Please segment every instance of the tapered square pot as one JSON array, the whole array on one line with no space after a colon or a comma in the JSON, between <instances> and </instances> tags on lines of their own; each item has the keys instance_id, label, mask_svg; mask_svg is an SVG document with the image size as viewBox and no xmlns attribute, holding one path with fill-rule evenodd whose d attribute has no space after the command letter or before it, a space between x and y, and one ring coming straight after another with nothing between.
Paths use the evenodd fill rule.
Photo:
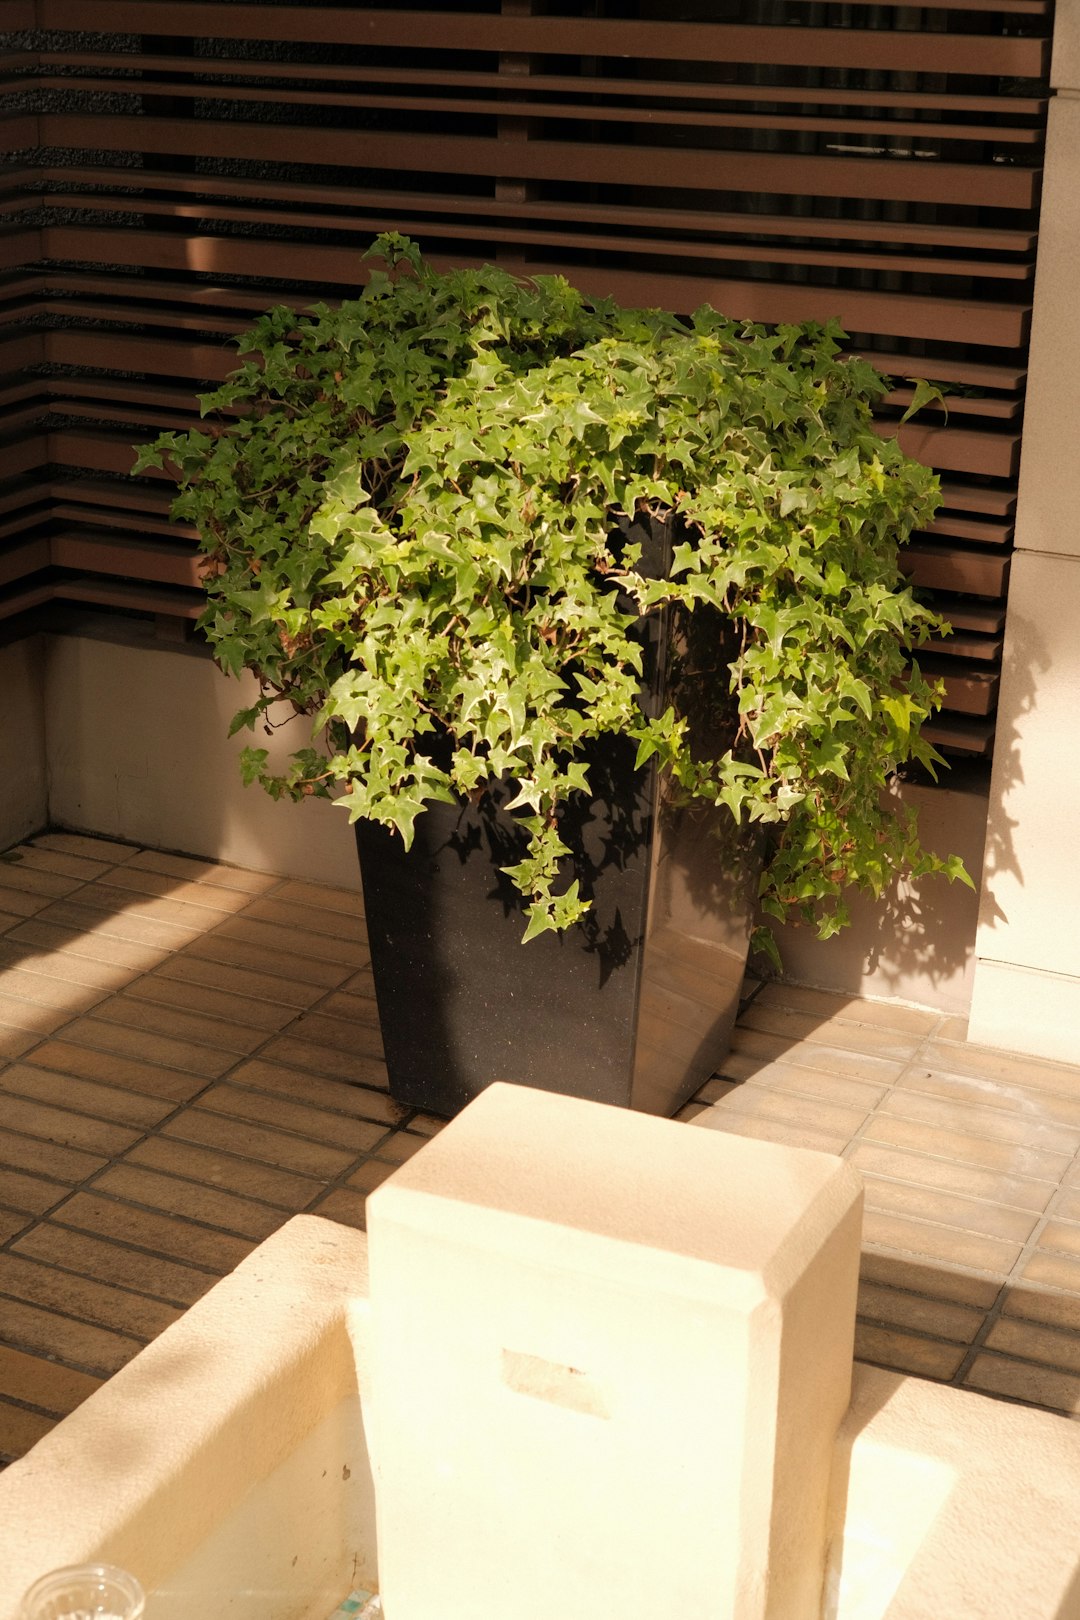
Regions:
<instances>
[{"instance_id":1,"label":"tapered square pot","mask_svg":"<svg viewBox=\"0 0 1080 1620\"><path fill-rule=\"evenodd\" d=\"M501 869L521 859L524 838L503 804L510 794L498 784L479 804L435 805L418 818L412 850L381 826L360 822L357 833L375 986L392 1094L401 1103L450 1117L493 1080L504 1080L669 1116L711 1074L727 1051L745 967L750 926L751 864L726 812L706 805L679 807L664 802L654 770L634 771L634 744L615 736L595 745L589 759L592 800L581 795L563 814L561 834L573 853L567 864L593 905L583 922L561 935L545 934L523 945L524 903Z\"/></svg>"}]
</instances>

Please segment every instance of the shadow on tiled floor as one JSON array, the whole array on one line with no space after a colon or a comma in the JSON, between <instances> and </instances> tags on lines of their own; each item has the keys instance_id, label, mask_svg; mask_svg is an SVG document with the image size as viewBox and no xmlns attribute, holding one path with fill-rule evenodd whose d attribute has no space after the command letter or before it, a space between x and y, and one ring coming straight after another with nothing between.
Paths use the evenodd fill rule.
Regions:
<instances>
[{"instance_id":1,"label":"shadow on tiled floor","mask_svg":"<svg viewBox=\"0 0 1080 1620\"><path fill-rule=\"evenodd\" d=\"M68 834L46 834L0 865L0 1457L17 1457L291 1214L307 1210L360 1226L365 1195L440 1126L436 1119L400 1109L388 1098L358 895ZM722 1077L710 1081L681 1116L702 1125L848 1155L867 1178L867 1216L858 1352L865 1359L1080 1415L1080 1071L966 1046L955 1020L925 1012L769 985L746 1009Z\"/></svg>"}]
</instances>

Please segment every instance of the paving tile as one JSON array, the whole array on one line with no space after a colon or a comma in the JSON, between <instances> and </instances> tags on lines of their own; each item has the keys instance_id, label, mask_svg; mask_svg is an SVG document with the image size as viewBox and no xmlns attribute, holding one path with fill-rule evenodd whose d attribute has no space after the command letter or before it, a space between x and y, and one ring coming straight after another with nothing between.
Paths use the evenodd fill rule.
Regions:
<instances>
[{"instance_id":1,"label":"paving tile","mask_svg":"<svg viewBox=\"0 0 1080 1620\"><path fill-rule=\"evenodd\" d=\"M979 1390L1054 1409L1073 1415L1080 1414L1080 1376L1056 1371L991 1353L983 1353L975 1359L964 1380L965 1385Z\"/></svg>"},{"instance_id":2,"label":"paving tile","mask_svg":"<svg viewBox=\"0 0 1080 1620\"><path fill-rule=\"evenodd\" d=\"M855 1023L835 1018L826 1022L814 1014L803 1013L783 1007L762 1005L759 997L740 1019L740 1029L764 1032L794 1042L823 1046L899 1062L909 1061L917 1051L923 1036L899 1030Z\"/></svg>"},{"instance_id":3,"label":"paving tile","mask_svg":"<svg viewBox=\"0 0 1080 1620\"><path fill-rule=\"evenodd\" d=\"M43 1038L70 1021L75 1014L56 1007L17 998L0 989L0 1026L30 1034Z\"/></svg>"},{"instance_id":4,"label":"paving tile","mask_svg":"<svg viewBox=\"0 0 1080 1620\"><path fill-rule=\"evenodd\" d=\"M60 1145L54 1142L25 1135L17 1135L9 1131L0 1131L0 1163L19 1171L35 1173L68 1186L76 1185L103 1167L107 1159L98 1154Z\"/></svg>"},{"instance_id":5,"label":"paving tile","mask_svg":"<svg viewBox=\"0 0 1080 1620\"><path fill-rule=\"evenodd\" d=\"M230 1116L191 1106L161 1127L164 1136L215 1149L222 1149L297 1173L324 1181L331 1180L348 1168L356 1157L356 1153L274 1129L268 1129L234 1115Z\"/></svg>"},{"instance_id":6,"label":"paving tile","mask_svg":"<svg viewBox=\"0 0 1080 1620\"><path fill-rule=\"evenodd\" d=\"M1036 1114L1014 1112L978 1105L972 1100L961 1102L949 1101L898 1085L881 1104L881 1112L932 1124L942 1132L956 1131L989 1138L993 1140L1072 1154L1080 1147L1080 1129Z\"/></svg>"},{"instance_id":7,"label":"paving tile","mask_svg":"<svg viewBox=\"0 0 1080 1620\"><path fill-rule=\"evenodd\" d=\"M123 999L150 1003L158 1007L174 1008L189 1015L209 1018L217 1024L224 1021L240 1029L259 1031L261 1038L280 1029L296 1016L296 1008L166 976L160 970L132 982Z\"/></svg>"},{"instance_id":8,"label":"paving tile","mask_svg":"<svg viewBox=\"0 0 1080 1620\"><path fill-rule=\"evenodd\" d=\"M318 1013L330 1015L335 1019L367 1025L378 1024L378 1013L373 986L365 974L366 993L346 990L337 991L325 997L318 1006Z\"/></svg>"},{"instance_id":9,"label":"paving tile","mask_svg":"<svg viewBox=\"0 0 1080 1620\"><path fill-rule=\"evenodd\" d=\"M408 1120L408 1127L409 1131L428 1137L434 1136L444 1128L448 1122L447 1120L425 1112L418 1111Z\"/></svg>"},{"instance_id":10,"label":"paving tile","mask_svg":"<svg viewBox=\"0 0 1080 1620\"><path fill-rule=\"evenodd\" d=\"M52 903L42 919L50 925L63 927L102 939L146 946L157 950L174 951L198 938L201 930L195 925L182 926L176 923L141 915L133 908L112 910L101 909L67 900Z\"/></svg>"},{"instance_id":11,"label":"paving tile","mask_svg":"<svg viewBox=\"0 0 1080 1620\"><path fill-rule=\"evenodd\" d=\"M931 1299L966 1305L986 1311L993 1306L1002 1290L1002 1279L979 1276L939 1261L917 1260L911 1255L883 1248L864 1249L860 1263L860 1275L864 1282L927 1296Z\"/></svg>"},{"instance_id":12,"label":"paving tile","mask_svg":"<svg viewBox=\"0 0 1080 1620\"><path fill-rule=\"evenodd\" d=\"M895 1003L868 1000L812 988L772 982L762 986L754 998L755 1008L774 1007L809 1015L815 1015L824 1023L837 1020L915 1035L921 1038L940 1028L943 1016L936 1012Z\"/></svg>"},{"instance_id":13,"label":"paving tile","mask_svg":"<svg viewBox=\"0 0 1080 1620\"><path fill-rule=\"evenodd\" d=\"M382 1053L382 1041L376 1005L373 1001L365 1003L359 998L353 998L368 1009L367 1016L348 1019L329 1016L322 1006L300 1015L288 1034L324 1047L330 1047L346 1053Z\"/></svg>"},{"instance_id":14,"label":"paving tile","mask_svg":"<svg viewBox=\"0 0 1080 1620\"><path fill-rule=\"evenodd\" d=\"M392 1163L382 1162L376 1159L370 1159L346 1178L346 1186L367 1195L390 1176L398 1166Z\"/></svg>"},{"instance_id":15,"label":"paving tile","mask_svg":"<svg viewBox=\"0 0 1080 1620\"><path fill-rule=\"evenodd\" d=\"M928 1065L951 1072L977 1076L992 1082L1007 1085L1014 1084L1031 1089L1045 1090L1066 1095L1075 1093L1076 1069L1068 1065L973 1045L930 1038L920 1056Z\"/></svg>"},{"instance_id":16,"label":"paving tile","mask_svg":"<svg viewBox=\"0 0 1080 1620\"><path fill-rule=\"evenodd\" d=\"M801 1147L817 1151L840 1155L846 1145L846 1139L806 1125L797 1125L774 1119L759 1118L716 1106L707 1108L691 1121L695 1126L723 1130L730 1134L769 1141L782 1145Z\"/></svg>"},{"instance_id":17,"label":"paving tile","mask_svg":"<svg viewBox=\"0 0 1080 1620\"><path fill-rule=\"evenodd\" d=\"M324 993L324 987L317 984L301 983L271 974L230 965L211 959L202 959L188 952L171 958L156 969L152 976L153 981L167 980L201 988L209 988L268 1003L276 1010L292 1014L318 1001Z\"/></svg>"},{"instance_id":18,"label":"paving tile","mask_svg":"<svg viewBox=\"0 0 1080 1620\"><path fill-rule=\"evenodd\" d=\"M32 1221L33 1217L24 1212L0 1209L0 1243L7 1242L28 1225Z\"/></svg>"},{"instance_id":19,"label":"paving tile","mask_svg":"<svg viewBox=\"0 0 1080 1620\"><path fill-rule=\"evenodd\" d=\"M230 1082L280 1094L315 1106L388 1125L399 1124L407 1111L383 1091L335 1080L325 1079L269 1062L260 1057L240 1065L230 1077Z\"/></svg>"},{"instance_id":20,"label":"paving tile","mask_svg":"<svg viewBox=\"0 0 1080 1620\"><path fill-rule=\"evenodd\" d=\"M68 1108L101 1120L113 1121L140 1130L152 1129L173 1111L173 1102L78 1078L25 1064L12 1066L0 1075L0 1089L10 1095L26 1098L61 1109Z\"/></svg>"},{"instance_id":21,"label":"paving tile","mask_svg":"<svg viewBox=\"0 0 1080 1620\"><path fill-rule=\"evenodd\" d=\"M38 1037L26 1031L0 1026L0 1060L12 1060L31 1050L37 1043Z\"/></svg>"},{"instance_id":22,"label":"paving tile","mask_svg":"<svg viewBox=\"0 0 1080 1620\"><path fill-rule=\"evenodd\" d=\"M39 964L32 956L18 967L5 967L0 956L0 991L5 999L13 998L21 1002L58 1010L68 1017L73 1017L99 1003L108 994L107 990L69 981L62 977L43 971L35 971Z\"/></svg>"},{"instance_id":23,"label":"paving tile","mask_svg":"<svg viewBox=\"0 0 1080 1620\"><path fill-rule=\"evenodd\" d=\"M53 950L1 939L0 944L0 969L5 989L12 990L11 980L23 977L45 978L54 987L56 995L103 994L119 989L133 981L139 970L79 955L71 950Z\"/></svg>"},{"instance_id":24,"label":"paving tile","mask_svg":"<svg viewBox=\"0 0 1080 1620\"><path fill-rule=\"evenodd\" d=\"M1040 1249L1052 1250L1080 1258L1080 1225L1075 1225L1056 1219L1049 1220L1037 1239Z\"/></svg>"},{"instance_id":25,"label":"paving tile","mask_svg":"<svg viewBox=\"0 0 1080 1620\"><path fill-rule=\"evenodd\" d=\"M1074 1333L1080 1333L1080 1295L1053 1291L1020 1283L1010 1283L1005 1292L1002 1307L1002 1317L1014 1316L1049 1326L1067 1329Z\"/></svg>"},{"instance_id":26,"label":"paving tile","mask_svg":"<svg viewBox=\"0 0 1080 1620\"><path fill-rule=\"evenodd\" d=\"M302 1211L323 1187L319 1180L282 1170L274 1166L155 1135L138 1143L124 1156L124 1165L133 1164L273 1205L285 1216Z\"/></svg>"},{"instance_id":27,"label":"paving tile","mask_svg":"<svg viewBox=\"0 0 1080 1620\"><path fill-rule=\"evenodd\" d=\"M111 998L94 1012L92 1021L124 1026L139 1036L163 1037L169 1040L204 1046L211 1052L226 1055L228 1063L257 1049L266 1038L266 1031L243 1026L232 1021L166 1006L127 994L122 994ZM143 1055L148 1055L145 1040L138 1040L136 1049Z\"/></svg>"},{"instance_id":28,"label":"paving tile","mask_svg":"<svg viewBox=\"0 0 1080 1620\"><path fill-rule=\"evenodd\" d=\"M879 1110L871 1114L864 1128L863 1140L973 1165L1012 1176L1046 1180L1056 1183L1066 1165L1071 1162L1071 1153L1014 1144L950 1129L946 1131L928 1121L911 1120Z\"/></svg>"},{"instance_id":29,"label":"paving tile","mask_svg":"<svg viewBox=\"0 0 1080 1620\"><path fill-rule=\"evenodd\" d=\"M984 1348L1042 1363L1061 1370L1080 1373L1080 1338L1076 1333L1001 1315L984 1340Z\"/></svg>"},{"instance_id":30,"label":"paving tile","mask_svg":"<svg viewBox=\"0 0 1080 1620\"><path fill-rule=\"evenodd\" d=\"M16 1460L22 1456L54 1427L59 1418L28 1410L0 1398L0 1460L7 1462Z\"/></svg>"},{"instance_id":31,"label":"paving tile","mask_svg":"<svg viewBox=\"0 0 1080 1620\"><path fill-rule=\"evenodd\" d=\"M960 1195L1040 1213L1046 1208L1055 1190L1053 1181L1010 1176L968 1164L890 1148L863 1139L856 1143L849 1156L849 1162L863 1173L934 1188Z\"/></svg>"},{"instance_id":32,"label":"paving tile","mask_svg":"<svg viewBox=\"0 0 1080 1620\"><path fill-rule=\"evenodd\" d=\"M114 1022L98 1012L70 1024L65 1031L65 1043L131 1058L166 1069L178 1069L214 1081L237 1061L235 1051L215 1051L208 1041L207 1046L155 1033L145 1027Z\"/></svg>"},{"instance_id":33,"label":"paving tile","mask_svg":"<svg viewBox=\"0 0 1080 1620\"><path fill-rule=\"evenodd\" d=\"M148 911L146 915L160 915L184 922L183 912L171 909L185 903L196 907L203 926L215 926L222 916L231 915L248 905L251 897L248 893L231 888L183 879L139 868L131 863L112 871L107 879L95 886L107 892L114 891L170 901L169 911Z\"/></svg>"},{"instance_id":34,"label":"paving tile","mask_svg":"<svg viewBox=\"0 0 1080 1620\"><path fill-rule=\"evenodd\" d=\"M366 948L367 940L366 923L358 903L349 911L293 903L277 894L267 897L261 897L250 902L245 911L245 919L274 925L291 933L308 932L350 942Z\"/></svg>"},{"instance_id":35,"label":"paving tile","mask_svg":"<svg viewBox=\"0 0 1080 1620\"><path fill-rule=\"evenodd\" d=\"M0 1206L4 1206L6 1210L41 1216L70 1190L65 1183L45 1178L0 1165Z\"/></svg>"},{"instance_id":36,"label":"paving tile","mask_svg":"<svg viewBox=\"0 0 1080 1620\"><path fill-rule=\"evenodd\" d=\"M694 1101L703 1104L714 1105L722 1101L741 1086L741 1081L714 1078L707 1081L696 1094Z\"/></svg>"},{"instance_id":37,"label":"paving tile","mask_svg":"<svg viewBox=\"0 0 1080 1620\"><path fill-rule=\"evenodd\" d=\"M310 1104L297 1102L282 1096L271 1096L238 1085L220 1084L203 1094L199 1100L199 1109L236 1117L283 1130L359 1154L369 1151L386 1134L384 1125L330 1112Z\"/></svg>"},{"instance_id":38,"label":"paving tile","mask_svg":"<svg viewBox=\"0 0 1080 1620\"><path fill-rule=\"evenodd\" d=\"M765 1062L757 1058L731 1053L722 1062L719 1072L726 1080L751 1081L754 1085L799 1092L804 1095L821 1097L831 1101L868 1111L880 1102L888 1089L885 1085L779 1061Z\"/></svg>"},{"instance_id":39,"label":"paving tile","mask_svg":"<svg viewBox=\"0 0 1080 1620\"><path fill-rule=\"evenodd\" d=\"M967 1353L965 1347L941 1342L859 1321L856 1325L854 1351L856 1359L930 1378L947 1381L954 1377Z\"/></svg>"},{"instance_id":40,"label":"paving tile","mask_svg":"<svg viewBox=\"0 0 1080 1620\"><path fill-rule=\"evenodd\" d=\"M1025 1282L1043 1284L1080 1294L1080 1260L1047 1250L1038 1249L1027 1261L1021 1270Z\"/></svg>"},{"instance_id":41,"label":"paving tile","mask_svg":"<svg viewBox=\"0 0 1080 1620\"><path fill-rule=\"evenodd\" d=\"M796 1041L739 1025L733 1034L732 1051L758 1057L768 1061L781 1061L887 1085L892 1084L902 1071L903 1063L874 1055L866 1055L808 1041Z\"/></svg>"},{"instance_id":42,"label":"paving tile","mask_svg":"<svg viewBox=\"0 0 1080 1620\"><path fill-rule=\"evenodd\" d=\"M291 928L286 936L291 950L306 960L318 961L354 971L365 963L368 956L366 946L343 937L338 933L313 932L309 929ZM215 933L215 938L224 938L275 953L279 951L283 942L283 930L279 923L252 921L247 913L221 923Z\"/></svg>"},{"instance_id":43,"label":"paving tile","mask_svg":"<svg viewBox=\"0 0 1080 1620\"><path fill-rule=\"evenodd\" d=\"M379 1159L396 1163L403 1163L414 1155L424 1144L425 1138L411 1135L403 1131L396 1131L382 1142L376 1151Z\"/></svg>"},{"instance_id":44,"label":"paving tile","mask_svg":"<svg viewBox=\"0 0 1080 1620\"><path fill-rule=\"evenodd\" d=\"M863 1281L858 1296L858 1314L867 1322L929 1335L935 1338L951 1340L964 1345L970 1344L986 1319L986 1311L974 1307L902 1291Z\"/></svg>"},{"instance_id":45,"label":"paving tile","mask_svg":"<svg viewBox=\"0 0 1080 1620\"><path fill-rule=\"evenodd\" d=\"M114 867L115 863L109 859L94 859L69 854L44 846L37 842L29 842L16 846L15 852L20 858L20 866L86 882L102 875Z\"/></svg>"},{"instance_id":46,"label":"paving tile","mask_svg":"<svg viewBox=\"0 0 1080 1620\"><path fill-rule=\"evenodd\" d=\"M208 1076L168 1068L154 1062L143 1062L117 1051L103 1050L69 1041L54 1040L37 1046L32 1055L32 1062L63 1072L149 1095L185 1101L198 1092L207 1081Z\"/></svg>"},{"instance_id":47,"label":"paving tile","mask_svg":"<svg viewBox=\"0 0 1080 1620\"><path fill-rule=\"evenodd\" d=\"M42 1358L0 1346L0 1395L32 1405L56 1416L67 1415L101 1385L101 1379Z\"/></svg>"},{"instance_id":48,"label":"paving tile","mask_svg":"<svg viewBox=\"0 0 1080 1620\"><path fill-rule=\"evenodd\" d=\"M344 982L342 987L343 991L374 998L375 993L369 952L368 959L360 969Z\"/></svg>"},{"instance_id":49,"label":"paving tile","mask_svg":"<svg viewBox=\"0 0 1080 1620\"><path fill-rule=\"evenodd\" d=\"M117 1288L92 1279L72 1274L14 1253L0 1254L0 1294L56 1311L62 1315L97 1324L148 1341L177 1319L181 1313L178 1308L127 1290Z\"/></svg>"},{"instance_id":50,"label":"paving tile","mask_svg":"<svg viewBox=\"0 0 1080 1620\"><path fill-rule=\"evenodd\" d=\"M862 1125L869 1110L842 1106L817 1098L809 1098L790 1092L782 1092L747 1084L736 1087L718 1106L725 1109L763 1119L772 1119L795 1125L805 1125L848 1140Z\"/></svg>"},{"instance_id":51,"label":"paving tile","mask_svg":"<svg viewBox=\"0 0 1080 1620\"><path fill-rule=\"evenodd\" d=\"M94 836L56 831L36 835L33 840L35 847L62 852L114 864L128 860L138 853L139 845Z\"/></svg>"},{"instance_id":52,"label":"paving tile","mask_svg":"<svg viewBox=\"0 0 1080 1620\"><path fill-rule=\"evenodd\" d=\"M28 1136L37 1136L45 1140L109 1157L122 1152L136 1140L140 1132L112 1122L108 1122L4 1094L0 1098L0 1130L8 1130Z\"/></svg>"},{"instance_id":53,"label":"paving tile","mask_svg":"<svg viewBox=\"0 0 1080 1620\"><path fill-rule=\"evenodd\" d=\"M218 1189L142 1168L129 1162L108 1168L95 1182L94 1190L173 1215L199 1222L261 1242L281 1225L285 1217L281 1211Z\"/></svg>"},{"instance_id":54,"label":"paving tile","mask_svg":"<svg viewBox=\"0 0 1080 1620\"><path fill-rule=\"evenodd\" d=\"M218 1268L206 1269L167 1259L49 1222L41 1222L16 1241L12 1251L35 1258L51 1265L181 1306L189 1306L210 1288L220 1275Z\"/></svg>"},{"instance_id":55,"label":"paving tile","mask_svg":"<svg viewBox=\"0 0 1080 1620\"><path fill-rule=\"evenodd\" d=\"M700 1120L702 1115L708 1113L711 1105L694 1101L691 1101L681 1107L673 1117L677 1121L681 1123L692 1123L696 1120Z\"/></svg>"},{"instance_id":56,"label":"paving tile","mask_svg":"<svg viewBox=\"0 0 1080 1620\"><path fill-rule=\"evenodd\" d=\"M116 1332L5 1297L0 1304L3 1315L5 1341L10 1347L72 1363L81 1370L100 1376L107 1376L119 1370L144 1346L140 1338Z\"/></svg>"},{"instance_id":57,"label":"paving tile","mask_svg":"<svg viewBox=\"0 0 1080 1620\"><path fill-rule=\"evenodd\" d=\"M1080 1221L1080 1191L1065 1188L1061 1192L1054 1205L1054 1216L1059 1219Z\"/></svg>"},{"instance_id":58,"label":"paving tile","mask_svg":"<svg viewBox=\"0 0 1080 1620\"><path fill-rule=\"evenodd\" d=\"M329 1192L319 1204L315 1206L313 1213L325 1218L334 1220L361 1230L366 1230L365 1209L365 1195L348 1188L336 1188Z\"/></svg>"},{"instance_id":59,"label":"paving tile","mask_svg":"<svg viewBox=\"0 0 1080 1620\"><path fill-rule=\"evenodd\" d=\"M88 1192L78 1192L72 1197L55 1218L58 1223L92 1234L153 1251L175 1260L189 1261L222 1272L232 1269L255 1245L234 1235L210 1229L190 1221L147 1210Z\"/></svg>"},{"instance_id":60,"label":"paving tile","mask_svg":"<svg viewBox=\"0 0 1080 1620\"><path fill-rule=\"evenodd\" d=\"M187 948L186 955L203 961L251 971L297 988L308 985L328 990L337 988L349 974L349 968L343 964L295 954L295 948L299 942L290 939L291 950L249 942L219 928L209 935L197 939ZM221 978L214 980L226 987ZM291 1000L291 996L285 995L282 999Z\"/></svg>"},{"instance_id":61,"label":"paving tile","mask_svg":"<svg viewBox=\"0 0 1080 1620\"><path fill-rule=\"evenodd\" d=\"M7 942L34 946L69 954L73 957L138 972L147 971L164 961L172 948L121 937L97 927L87 927L86 921L62 924L51 913L47 918L37 919L10 931ZM85 915L97 921L97 915L91 912ZM70 972L76 972L74 963Z\"/></svg>"},{"instance_id":62,"label":"paving tile","mask_svg":"<svg viewBox=\"0 0 1080 1620\"><path fill-rule=\"evenodd\" d=\"M235 908L199 903L193 898L175 899L164 896L150 896L130 887L122 887L107 877L83 888L78 897L78 904L87 909L100 910L103 915L154 924L163 924L187 933L210 930L232 915Z\"/></svg>"},{"instance_id":63,"label":"paving tile","mask_svg":"<svg viewBox=\"0 0 1080 1620\"><path fill-rule=\"evenodd\" d=\"M906 1215L1024 1244L1030 1236L1039 1218L1035 1212L1014 1209L994 1203L966 1198L920 1186L864 1176L866 1207L887 1213Z\"/></svg>"},{"instance_id":64,"label":"paving tile","mask_svg":"<svg viewBox=\"0 0 1080 1620\"><path fill-rule=\"evenodd\" d=\"M1029 1125L1039 1125L1054 1131L1058 1125L1080 1130L1080 1098L1059 1096L1048 1092L1038 1092L1014 1085L993 1085L979 1078L953 1074L912 1064L897 1083L897 1095L910 1092L926 1095L964 1111L971 1109L979 1120L995 1112L999 1118L1015 1119Z\"/></svg>"},{"instance_id":65,"label":"paving tile","mask_svg":"<svg viewBox=\"0 0 1080 1620\"><path fill-rule=\"evenodd\" d=\"M904 1216L882 1213L872 1208L864 1212L863 1243L924 1256L977 1270L1007 1275L1020 1254L1022 1245Z\"/></svg>"},{"instance_id":66,"label":"paving tile","mask_svg":"<svg viewBox=\"0 0 1080 1620\"><path fill-rule=\"evenodd\" d=\"M287 1033L273 1038L264 1045L260 1055L283 1065L321 1074L332 1079L374 1089L384 1089L388 1083L386 1067L380 1051L357 1050L353 1055L323 1046L307 1039Z\"/></svg>"},{"instance_id":67,"label":"paving tile","mask_svg":"<svg viewBox=\"0 0 1080 1620\"><path fill-rule=\"evenodd\" d=\"M127 864L128 868L157 873L210 886L231 889L247 894L261 893L277 885L281 880L272 875L185 856L179 856L143 848Z\"/></svg>"},{"instance_id":68,"label":"paving tile","mask_svg":"<svg viewBox=\"0 0 1080 1620\"><path fill-rule=\"evenodd\" d=\"M276 892L276 897L286 901L341 913L348 916L363 915L363 898L361 889L349 889L300 880L287 880L282 882Z\"/></svg>"},{"instance_id":69,"label":"paving tile","mask_svg":"<svg viewBox=\"0 0 1080 1620\"><path fill-rule=\"evenodd\" d=\"M0 913L23 919L32 918L53 903L52 897L39 893L28 892L5 881L6 868L0 866Z\"/></svg>"},{"instance_id":70,"label":"paving tile","mask_svg":"<svg viewBox=\"0 0 1080 1620\"><path fill-rule=\"evenodd\" d=\"M50 899L64 898L84 885L83 880L42 869L18 859L0 859L0 889L17 889L28 895Z\"/></svg>"},{"instance_id":71,"label":"paving tile","mask_svg":"<svg viewBox=\"0 0 1080 1620\"><path fill-rule=\"evenodd\" d=\"M969 1019L965 1016L959 1015L952 1015L944 1019L936 1034L936 1038L943 1041L966 1043L967 1039Z\"/></svg>"}]
</instances>

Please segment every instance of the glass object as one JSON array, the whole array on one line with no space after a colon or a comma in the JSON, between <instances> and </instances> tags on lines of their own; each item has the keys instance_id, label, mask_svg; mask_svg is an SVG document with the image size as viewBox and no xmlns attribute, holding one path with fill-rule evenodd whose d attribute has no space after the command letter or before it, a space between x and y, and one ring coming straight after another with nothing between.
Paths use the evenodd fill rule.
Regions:
<instances>
[{"instance_id":1,"label":"glass object","mask_svg":"<svg viewBox=\"0 0 1080 1620\"><path fill-rule=\"evenodd\" d=\"M107 1564L95 1563L58 1569L38 1580L24 1595L19 1620L142 1620L145 1610L145 1596L138 1580L126 1571Z\"/></svg>"}]
</instances>

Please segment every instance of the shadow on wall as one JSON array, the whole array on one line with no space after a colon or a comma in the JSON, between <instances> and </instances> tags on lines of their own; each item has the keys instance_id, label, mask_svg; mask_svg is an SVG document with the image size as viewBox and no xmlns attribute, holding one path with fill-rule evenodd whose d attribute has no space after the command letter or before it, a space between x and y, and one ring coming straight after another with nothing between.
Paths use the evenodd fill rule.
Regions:
<instances>
[{"instance_id":1,"label":"shadow on wall","mask_svg":"<svg viewBox=\"0 0 1080 1620\"><path fill-rule=\"evenodd\" d=\"M964 885L933 876L916 885L898 881L880 902L857 894L851 897L852 926L829 941L819 941L811 928L789 927L778 936L785 979L854 995L900 999L940 1008L945 1013L966 1014L970 1000L979 895ZM942 779L950 785L936 787L906 782L895 790L901 803L917 808L921 836L927 848L941 855L960 854L977 885L983 865L987 810L986 774L960 766ZM993 852L997 864L1009 857L1007 837Z\"/></svg>"}]
</instances>

